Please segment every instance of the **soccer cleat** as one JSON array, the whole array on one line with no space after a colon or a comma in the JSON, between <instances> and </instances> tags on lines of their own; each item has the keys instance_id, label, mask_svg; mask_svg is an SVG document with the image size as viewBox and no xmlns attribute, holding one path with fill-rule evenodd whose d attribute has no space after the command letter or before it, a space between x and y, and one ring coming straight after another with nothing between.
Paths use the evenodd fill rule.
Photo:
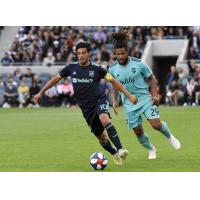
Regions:
<instances>
[{"instance_id":1,"label":"soccer cleat","mask_svg":"<svg viewBox=\"0 0 200 200\"><path fill-rule=\"evenodd\" d=\"M115 153L113 156L114 161L116 165L122 165L123 163L123 162L119 154L120 153Z\"/></svg>"},{"instance_id":2,"label":"soccer cleat","mask_svg":"<svg viewBox=\"0 0 200 200\"><path fill-rule=\"evenodd\" d=\"M125 160L128 154L128 150L124 149L119 149L118 154L119 152L119 156L120 156L122 160Z\"/></svg>"},{"instance_id":3,"label":"soccer cleat","mask_svg":"<svg viewBox=\"0 0 200 200\"><path fill-rule=\"evenodd\" d=\"M181 147L181 145L178 139L177 139L171 134L170 138L168 139L170 144L176 149L180 149Z\"/></svg>"},{"instance_id":4,"label":"soccer cleat","mask_svg":"<svg viewBox=\"0 0 200 200\"><path fill-rule=\"evenodd\" d=\"M149 149L149 154L148 159L153 160L151 159L156 159L157 157L157 150L153 145L153 147L150 151Z\"/></svg>"}]
</instances>

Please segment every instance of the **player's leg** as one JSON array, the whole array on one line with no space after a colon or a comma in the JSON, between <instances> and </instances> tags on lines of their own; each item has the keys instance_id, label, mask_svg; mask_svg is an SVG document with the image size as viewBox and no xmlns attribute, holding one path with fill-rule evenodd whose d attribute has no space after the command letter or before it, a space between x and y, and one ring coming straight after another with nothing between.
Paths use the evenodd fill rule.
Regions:
<instances>
[{"instance_id":1,"label":"player's leg","mask_svg":"<svg viewBox=\"0 0 200 200\"><path fill-rule=\"evenodd\" d=\"M122 149L122 146L116 130L114 126L110 121L110 119L108 115L109 114L103 113L99 115L99 118L103 126L106 130L110 139L117 149L117 150Z\"/></svg>"},{"instance_id":2,"label":"player's leg","mask_svg":"<svg viewBox=\"0 0 200 200\"><path fill-rule=\"evenodd\" d=\"M119 154L115 148L111 145L111 143L108 138L106 133L104 132L100 135L95 137L97 137L99 141L99 142L104 149L112 154L115 164L120 165L124 164L123 163L123 162Z\"/></svg>"},{"instance_id":3,"label":"player's leg","mask_svg":"<svg viewBox=\"0 0 200 200\"><path fill-rule=\"evenodd\" d=\"M180 143L174 136L169 128L167 123L163 121L160 120L159 112L156 106L155 105L151 105L147 110L146 109L144 113L146 117L150 123L153 128L158 131L162 133L169 141L172 146L176 149L180 149L181 145Z\"/></svg>"},{"instance_id":4,"label":"player's leg","mask_svg":"<svg viewBox=\"0 0 200 200\"><path fill-rule=\"evenodd\" d=\"M119 138L117 131L115 127L111 122L110 119L111 119L109 111L109 104L107 100L103 98L99 100L97 106L96 106L98 117L99 115L99 120L100 120L102 125L106 130L109 138L116 148L123 160L124 159L125 159L128 154L128 151L122 148L122 145Z\"/></svg>"},{"instance_id":5,"label":"player's leg","mask_svg":"<svg viewBox=\"0 0 200 200\"><path fill-rule=\"evenodd\" d=\"M100 144L105 150L109 152L113 155L117 153L117 151L111 144L111 143L108 138L105 132L103 132L103 133L95 137L99 138L98 139Z\"/></svg>"},{"instance_id":6,"label":"player's leg","mask_svg":"<svg viewBox=\"0 0 200 200\"><path fill-rule=\"evenodd\" d=\"M122 145L119 138L117 131L114 126L111 122L110 119L109 114L105 113L101 113L99 116L99 118L103 126L106 130L109 138L112 142L116 148L120 155L122 159L126 159L127 155L128 155L128 151L127 150L122 148Z\"/></svg>"},{"instance_id":7,"label":"player's leg","mask_svg":"<svg viewBox=\"0 0 200 200\"><path fill-rule=\"evenodd\" d=\"M133 112L126 113L127 122L128 126L129 129L133 129L134 132L137 138L139 143L145 148L148 150L149 154L149 159L156 159L156 155L157 151L156 149L151 143L148 136L144 131L142 124L143 123L142 119L140 115L138 116L138 114L133 111ZM137 115L138 117L136 117Z\"/></svg>"},{"instance_id":8,"label":"player's leg","mask_svg":"<svg viewBox=\"0 0 200 200\"><path fill-rule=\"evenodd\" d=\"M97 138L99 140L100 144L104 149L112 154L115 164L120 165L124 164L120 156L115 147L113 147L107 135L104 131L104 128L101 122L97 113L95 112L91 118L92 119L87 121L91 129L91 130Z\"/></svg>"}]
</instances>

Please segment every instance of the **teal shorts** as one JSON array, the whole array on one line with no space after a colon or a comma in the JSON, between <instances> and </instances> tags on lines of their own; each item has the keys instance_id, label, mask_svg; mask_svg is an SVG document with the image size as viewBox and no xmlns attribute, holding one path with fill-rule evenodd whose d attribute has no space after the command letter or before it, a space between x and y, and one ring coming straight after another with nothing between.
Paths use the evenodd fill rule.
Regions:
<instances>
[{"instance_id":1,"label":"teal shorts","mask_svg":"<svg viewBox=\"0 0 200 200\"><path fill-rule=\"evenodd\" d=\"M148 103L146 104L140 108L134 111L133 111L126 113L126 117L128 128L131 129L135 128L139 126L143 123L142 116L143 113L146 119L155 119L160 118L158 108L154 105L150 104L152 103Z\"/></svg>"}]
</instances>

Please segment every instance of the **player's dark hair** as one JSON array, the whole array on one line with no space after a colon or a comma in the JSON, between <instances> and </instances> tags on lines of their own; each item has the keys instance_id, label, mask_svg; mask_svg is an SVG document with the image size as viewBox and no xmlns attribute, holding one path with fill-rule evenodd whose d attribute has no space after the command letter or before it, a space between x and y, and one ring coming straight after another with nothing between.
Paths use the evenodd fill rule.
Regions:
<instances>
[{"instance_id":1,"label":"player's dark hair","mask_svg":"<svg viewBox=\"0 0 200 200\"><path fill-rule=\"evenodd\" d=\"M128 47L128 43L127 45L128 37L128 29L124 28L122 28L118 31L120 32L112 33L111 37L114 45L115 50L116 49L121 48L125 48L127 51Z\"/></svg>"},{"instance_id":2,"label":"player's dark hair","mask_svg":"<svg viewBox=\"0 0 200 200\"><path fill-rule=\"evenodd\" d=\"M91 44L87 42L79 42L76 46L76 51L81 48L87 48L87 51L90 52L91 50Z\"/></svg>"}]
</instances>

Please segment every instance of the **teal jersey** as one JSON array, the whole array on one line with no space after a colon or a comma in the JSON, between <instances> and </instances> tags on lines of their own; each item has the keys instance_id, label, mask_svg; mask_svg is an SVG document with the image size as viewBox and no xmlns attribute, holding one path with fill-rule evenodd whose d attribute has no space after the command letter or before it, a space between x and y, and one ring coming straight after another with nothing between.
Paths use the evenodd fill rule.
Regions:
<instances>
[{"instance_id":1,"label":"teal jersey","mask_svg":"<svg viewBox=\"0 0 200 200\"><path fill-rule=\"evenodd\" d=\"M151 101L151 96L149 92L149 86L147 80L152 74L152 70L149 67L149 66L144 63L139 59L131 57L129 57L126 65L120 65L118 61L115 61L111 67L109 69L109 73L123 85L131 94L136 96L138 98L138 102L135 106L122 92L121 95L122 101L125 112L130 112L138 109L145 105L146 103Z\"/></svg>"}]
</instances>

